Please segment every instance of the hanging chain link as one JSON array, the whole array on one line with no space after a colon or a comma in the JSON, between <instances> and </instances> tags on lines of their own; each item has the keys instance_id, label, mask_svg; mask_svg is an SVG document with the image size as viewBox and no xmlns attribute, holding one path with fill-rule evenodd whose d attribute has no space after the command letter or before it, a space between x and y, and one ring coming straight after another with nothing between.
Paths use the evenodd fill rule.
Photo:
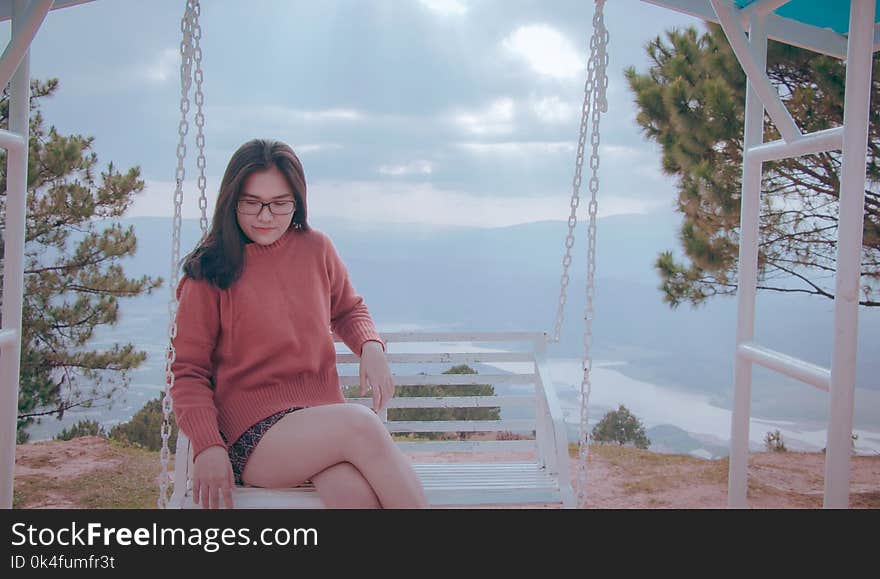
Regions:
<instances>
[{"instance_id":1,"label":"hanging chain link","mask_svg":"<svg viewBox=\"0 0 880 579\"><path fill-rule=\"evenodd\" d=\"M205 118L203 113L204 95L202 90L203 74L201 65L202 59L202 51L200 46L201 34L201 27L198 20L200 15L200 3L196 0L194 4L194 14L192 36L194 41L193 56L195 67L193 75L196 87L194 101L197 107L195 118L197 129L196 143L198 151L197 164L199 171L197 186L199 190L200 226L203 241L207 235L208 227L206 191L207 187L206 174L205 140L204 131Z\"/></svg>"},{"instance_id":2,"label":"hanging chain link","mask_svg":"<svg viewBox=\"0 0 880 579\"><path fill-rule=\"evenodd\" d=\"M591 100L594 81L595 66L593 62L595 55L595 36L596 16L594 15L594 29L591 39L591 55L587 65L588 73L584 89L584 97L580 124L574 176L572 186L572 193L570 203L570 214L568 218L568 230L565 242L566 251L562 261L563 269L561 277L557 312L554 331L551 337L546 342L555 344L560 342L563 323L565 306L567 301L567 288L570 282L569 270L572 262L571 251L575 243L574 230L577 224L577 212L580 202L580 190L588 123L591 118ZM597 0L596 15L601 9L599 4L604 4L604 0Z\"/></svg>"},{"instance_id":3,"label":"hanging chain link","mask_svg":"<svg viewBox=\"0 0 880 579\"><path fill-rule=\"evenodd\" d=\"M599 167L600 123L601 114L608 111L606 95L608 82L607 73L608 56L607 49L609 35L605 26L603 14L604 0L597 0L594 18L594 34L591 43L591 62L594 68L593 75L592 96L593 102L591 136L592 153L590 160L591 175L589 183L591 198L588 206L589 218L586 292L583 377L581 388L581 409L579 437L578 502L579 508L586 508L586 476L589 448L588 431L589 409L589 399L591 391L592 351L592 325L594 309L594 288L596 260L597 196L599 188L598 171Z\"/></svg>"},{"instance_id":4,"label":"hanging chain link","mask_svg":"<svg viewBox=\"0 0 880 579\"><path fill-rule=\"evenodd\" d=\"M189 129L188 115L190 108L189 92L192 85L194 49L194 30L201 30L198 24L199 0L188 0L181 24L182 39L180 44L181 64L180 72L181 90L180 110L181 114L178 130L179 139L176 152L177 164L175 175L174 211L172 231L172 246L169 312L169 347L166 353L165 378L165 387L162 399L163 421L161 428L162 447L160 451L161 470L159 480L160 491L157 504L161 510L167 507L172 476L168 469L170 458L169 440L171 433L171 417L172 405L170 390L174 383L174 378L171 368L176 358L173 341L177 334L176 318L178 305L176 297L176 291L178 283L178 264L180 252L181 211L183 199L183 186L185 177L186 139ZM201 85L201 75L199 67L198 84L200 93ZM196 121L201 136L201 127L198 115ZM202 177L204 174L204 158L201 154L202 164ZM202 137L200 153L203 153L204 138ZM197 104L201 114L201 105L197 97ZM200 51L197 63L202 59ZM201 117L202 126L205 120Z\"/></svg>"},{"instance_id":5,"label":"hanging chain link","mask_svg":"<svg viewBox=\"0 0 880 579\"><path fill-rule=\"evenodd\" d=\"M598 170L599 166L600 120L601 114L607 112L607 71L608 57L607 50L609 35L604 22L604 0L596 0L585 88L570 206L571 210L568 220L568 231L565 241L565 254L562 261L563 269L560 285L560 293L554 332L547 343L560 343L569 281L569 271L572 260L571 251L574 245L574 232L577 222L577 212L580 202L580 192L588 123L591 122L591 152L590 163L591 175L588 184L592 196L588 205L589 221L587 236L587 268L583 373L581 387L578 448L579 458L577 481L577 492L578 508L585 508L586 471L589 449L587 435L592 363L592 332L595 262L597 199L599 184Z\"/></svg>"}]
</instances>

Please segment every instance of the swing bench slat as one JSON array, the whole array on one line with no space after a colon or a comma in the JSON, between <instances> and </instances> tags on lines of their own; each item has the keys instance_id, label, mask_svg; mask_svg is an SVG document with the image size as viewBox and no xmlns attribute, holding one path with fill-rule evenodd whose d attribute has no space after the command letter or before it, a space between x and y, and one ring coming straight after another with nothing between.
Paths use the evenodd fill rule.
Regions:
<instances>
[{"instance_id":1,"label":"swing bench slat","mask_svg":"<svg viewBox=\"0 0 880 579\"><path fill-rule=\"evenodd\" d=\"M540 332L402 332L382 334L390 352L386 353L398 392L379 415L400 448L412 458L415 470L423 484L431 507L530 505L573 507L575 501L569 481L568 441L562 415L544 358L546 335ZM235 508L324 508L323 504L310 481L295 488L277 489L238 486L232 491ZM184 434L179 431L175 459L175 486L168 508L201 508L191 500L192 447ZM359 391L358 358L336 339L345 352L336 352L340 381L349 402L372 405L372 399L347 394ZM404 409L447 409L451 408L469 409L468 414L484 412L480 419L440 418L432 420L388 419ZM490 385L492 394L454 396L447 392L437 397L408 395L407 387L431 385L453 386L453 392L469 385ZM454 453L441 459L455 458L455 462L428 462L419 458L427 453ZM527 458L516 461L491 460L491 453L515 452ZM463 363L471 367L476 374L444 373ZM499 408L499 420L485 419L485 410ZM437 433L429 440L424 438L424 433Z\"/></svg>"}]
</instances>

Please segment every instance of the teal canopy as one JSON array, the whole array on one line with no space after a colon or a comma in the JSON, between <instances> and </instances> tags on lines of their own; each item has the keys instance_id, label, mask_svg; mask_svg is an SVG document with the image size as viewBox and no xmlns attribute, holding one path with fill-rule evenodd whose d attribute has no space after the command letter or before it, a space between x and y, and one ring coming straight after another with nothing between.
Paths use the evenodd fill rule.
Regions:
<instances>
[{"instance_id":1,"label":"teal canopy","mask_svg":"<svg viewBox=\"0 0 880 579\"><path fill-rule=\"evenodd\" d=\"M841 34L847 34L849 23L849 10L850 2L846 0L792 0L773 11L779 16L821 28L829 28ZM736 0L736 4L741 8L746 7L757 0ZM875 22L880 22L880 0L876 0L876 13Z\"/></svg>"},{"instance_id":2,"label":"teal canopy","mask_svg":"<svg viewBox=\"0 0 880 579\"><path fill-rule=\"evenodd\" d=\"M766 20L766 30L768 38L821 53L845 59L848 51L850 0L790 0L776 7ZM707 21L718 22L718 18L710 0L641 0L644 2L681 12ZM876 9L872 47L874 51L880 50L880 28L877 24L880 20L880 0L867 0L874 3ZM758 4L761 0L724 0L722 4L739 11L746 10L751 6ZM780 4L778 1L769 4Z\"/></svg>"}]
</instances>

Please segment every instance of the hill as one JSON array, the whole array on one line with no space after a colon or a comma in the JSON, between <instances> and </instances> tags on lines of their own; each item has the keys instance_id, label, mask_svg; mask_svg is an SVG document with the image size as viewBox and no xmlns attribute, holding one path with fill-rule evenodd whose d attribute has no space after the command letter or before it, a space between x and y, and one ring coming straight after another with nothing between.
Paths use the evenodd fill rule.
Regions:
<instances>
[{"instance_id":1,"label":"hill","mask_svg":"<svg viewBox=\"0 0 880 579\"><path fill-rule=\"evenodd\" d=\"M123 446L99 437L82 437L67 441L47 441L18 445L16 451L14 509L155 508L158 491L156 480L159 470L158 453ZM659 454L631 448L598 445L591 448L587 474L587 508L677 508L726 508L728 460L707 460L684 455ZM750 455L749 505L753 508L821 508L823 492L824 455L819 453L763 452ZM850 504L852 508L880 508L880 456L856 456L852 458ZM453 461L458 458L446 452L425 457L427 461ZM577 474L576 448L572 447L571 467L572 482ZM506 460L511 458L495 454L485 459Z\"/></svg>"}]
</instances>

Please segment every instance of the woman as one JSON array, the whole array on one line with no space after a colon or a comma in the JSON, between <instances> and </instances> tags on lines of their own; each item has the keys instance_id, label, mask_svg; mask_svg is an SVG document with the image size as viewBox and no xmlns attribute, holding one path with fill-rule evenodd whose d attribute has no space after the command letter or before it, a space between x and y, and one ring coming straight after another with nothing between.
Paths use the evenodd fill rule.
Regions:
<instances>
[{"instance_id":1,"label":"woman","mask_svg":"<svg viewBox=\"0 0 880 579\"><path fill-rule=\"evenodd\" d=\"M184 274L177 289L178 307L171 394L178 427L192 440L194 456L193 500L204 508L233 507L231 488L235 483L269 488L292 487L310 479L327 508L426 508L425 493L407 457L397 448L377 414L394 394L394 386L384 353L385 348L362 298L356 294L344 265L327 235L307 226L306 182L300 161L289 146L278 141L252 140L241 146L231 158L222 180L211 229L205 240L185 259ZM361 396L372 387L373 411L359 404L346 403L339 386L331 329L360 359Z\"/></svg>"}]
</instances>

